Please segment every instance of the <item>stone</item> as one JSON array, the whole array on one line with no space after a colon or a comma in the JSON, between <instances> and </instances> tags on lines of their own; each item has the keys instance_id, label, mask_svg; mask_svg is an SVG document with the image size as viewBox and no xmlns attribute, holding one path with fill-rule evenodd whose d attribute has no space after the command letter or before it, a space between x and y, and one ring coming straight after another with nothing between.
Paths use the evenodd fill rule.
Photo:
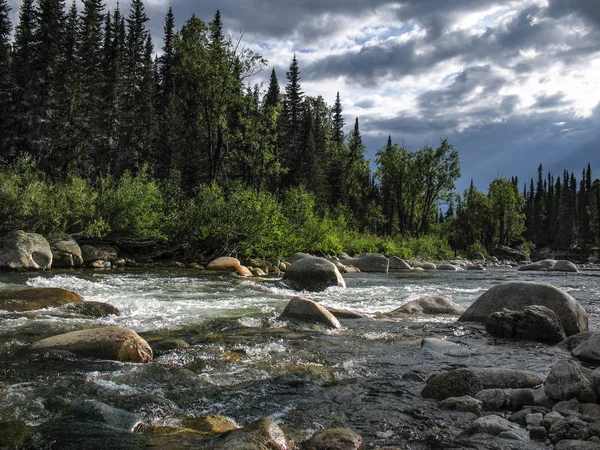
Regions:
<instances>
[{"instance_id":1,"label":"stone","mask_svg":"<svg viewBox=\"0 0 600 450\"><path fill-rule=\"evenodd\" d=\"M442 296L424 296L411 301L384 315L386 317L393 317L404 314L414 314L437 315L442 314L459 315L463 313L465 309L456 304L446 297Z\"/></svg>"},{"instance_id":2,"label":"stone","mask_svg":"<svg viewBox=\"0 0 600 450\"><path fill-rule=\"evenodd\" d=\"M226 417L218 415L207 415L209 416L193 417L189 417L185 418L181 421L181 425L185 428L206 433L211 433L218 434L237 429L239 428L232 420Z\"/></svg>"},{"instance_id":3,"label":"stone","mask_svg":"<svg viewBox=\"0 0 600 450\"><path fill-rule=\"evenodd\" d=\"M430 337L422 339L421 346L419 353L426 353L435 356L443 355L456 356L464 356L471 355L474 353L471 349L456 343L450 341Z\"/></svg>"},{"instance_id":4,"label":"stone","mask_svg":"<svg viewBox=\"0 0 600 450\"><path fill-rule=\"evenodd\" d=\"M554 406L556 402L548 397L545 393L545 391L542 387L538 389L533 389L532 391L534 399L534 405L539 406L550 409Z\"/></svg>"},{"instance_id":5,"label":"stone","mask_svg":"<svg viewBox=\"0 0 600 450\"><path fill-rule=\"evenodd\" d=\"M320 291L332 286L337 286L346 287L345 281L339 271L333 263L323 258L317 257L306 257L292 264L284 274L282 282L295 290Z\"/></svg>"},{"instance_id":6,"label":"stone","mask_svg":"<svg viewBox=\"0 0 600 450\"><path fill-rule=\"evenodd\" d=\"M44 352L52 350L64 350L80 356L122 361L141 362L147 362L152 360L152 350L146 341L132 330L117 326L105 327L75 331L47 338L30 345L29 350L36 352Z\"/></svg>"},{"instance_id":7,"label":"stone","mask_svg":"<svg viewBox=\"0 0 600 450\"><path fill-rule=\"evenodd\" d=\"M475 420L469 428L462 433L462 435L473 435L482 433L497 436L501 433L513 430L519 426L499 416L495 415L488 415Z\"/></svg>"},{"instance_id":8,"label":"stone","mask_svg":"<svg viewBox=\"0 0 600 450\"><path fill-rule=\"evenodd\" d=\"M53 258L52 266L55 268L67 268L80 267L83 263L83 259L81 249L75 240L70 235L61 235L59 236L53 236L49 238L49 243L52 253Z\"/></svg>"},{"instance_id":9,"label":"stone","mask_svg":"<svg viewBox=\"0 0 600 450\"><path fill-rule=\"evenodd\" d=\"M112 427L132 432L142 423L142 418L136 414L109 405L96 400L86 400L79 404L75 405L71 413L79 422L87 421L104 423Z\"/></svg>"},{"instance_id":10,"label":"stone","mask_svg":"<svg viewBox=\"0 0 600 450\"><path fill-rule=\"evenodd\" d=\"M477 399L470 396L461 396L459 397L450 397L443 400L439 402L439 406L442 408L454 410L461 412L469 412L474 414L480 417L482 410L482 401Z\"/></svg>"},{"instance_id":11,"label":"stone","mask_svg":"<svg viewBox=\"0 0 600 450\"><path fill-rule=\"evenodd\" d=\"M370 317L355 311L334 308L328 307L327 310L334 315L337 319L362 319L371 320Z\"/></svg>"},{"instance_id":12,"label":"stone","mask_svg":"<svg viewBox=\"0 0 600 450\"><path fill-rule=\"evenodd\" d=\"M39 234L31 233L27 233L21 230L17 230L7 234L0 239L0 270L43 270L50 269L52 265L52 252L49 244L47 240Z\"/></svg>"},{"instance_id":13,"label":"stone","mask_svg":"<svg viewBox=\"0 0 600 450\"><path fill-rule=\"evenodd\" d=\"M420 269L421 268L425 270L436 270L437 268L437 267L434 263L430 262L425 262L420 265Z\"/></svg>"},{"instance_id":14,"label":"stone","mask_svg":"<svg viewBox=\"0 0 600 450\"><path fill-rule=\"evenodd\" d=\"M471 270L484 271L487 269L481 264L473 264L468 266L467 265L467 270Z\"/></svg>"},{"instance_id":15,"label":"stone","mask_svg":"<svg viewBox=\"0 0 600 450\"><path fill-rule=\"evenodd\" d=\"M517 262L526 260L524 253L506 246L501 246L493 249L492 250L491 254L495 257L500 260L509 260ZM497 260L493 262L498 262Z\"/></svg>"},{"instance_id":16,"label":"stone","mask_svg":"<svg viewBox=\"0 0 600 450\"><path fill-rule=\"evenodd\" d=\"M248 268L241 265L240 261L236 258L230 257L220 257L213 260L206 266L206 270L220 272L234 272L242 276L252 276L252 274Z\"/></svg>"},{"instance_id":17,"label":"stone","mask_svg":"<svg viewBox=\"0 0 600 450\"><path fill-rule=\"evenodd\" d=\"M553 268L558 261L550 259L546 259L544 260L538 261L534 263L528 264L523 265L519 266L518 271L535 271L548 270Z\"/></svg>"},{"instance_id":18,"label":"stone","mask_svg":"<svg viewBox=\"0 0 600 450\"><path fill-rule=\"evenodd\" d=\"M550 429L555 423L560 422L565 420L565 419L560 413L553 411L545 415L541 422L541 426L545 427L546 429Z\"/></svg>"},{"instance_id":19,"label":"stone","mask_svg":"<svg viewBox=\"0 0 600 450\"><path fill-rule=\"evenodd\" d=\"M600 404L594 403L582 403L580 406L580 411L583 416L587 416L592 419L592 421L596 422L600 422Z\"/></svg>"},{"instance_id":20,"label":"stone","mask_svg":"<svg viewBox=\"0 0 600 450\"><path fill-rule=\"evenodd\" d=\"M556 262L556 264L549 270L554 271L569 272L578 273L579 271L576 265L573 263L569 261L565 260L560 260Z\"/></svg>"},{"instance_id":21,"label":"stone","mask_svg":"<svg viewBox=\"0 0 600 450\"><path fill-rule=\"evenodd\" d=\"M600 333L596 333L584 341L574 348L571 352L572 356L580 360L588 362L596 363L600 363Z\"/></svg>"},{"instance_id":22,"label":"stone","mask_svg":"<svg viewBox=\"0 0 600 450\"><path fill-rule=\"evenodd\" d=\"M581 405L576 398L572 398L569 400L563 400L558 402L554 405L552 411L560 414L566 418L570 416L579 416L581 415L580 411Z\"/></svg>"},{"instance_id":23,"label":"stone","mask_svg":"<svg viewBox=\"0 0 600 450\"><path fill-rule=\"evenodd\" d=\"M550 284L516 281L503 283L493 287L480 296L457 320L464 322L478 322L485 323L490 314L501 311L505 308L511 310L522 310L525 306L534 305L541 305L553 311L559 318L567 336L588 330L588 315L581 305L569 294Z\"/></svg>"},{"instance_id":24,"label":"stone","mask_svg":"<svg viewBox=\"0 0 600 450\"><path fill-rule=\"evenodd\" d=\"M202 448L206 450L244 450L257 449L280 450L288 450L292 448L291 444L280 427L270 419L262 418L250 423L242 428L230 430L211 440L203 444Z\"/></svg>"},{"instance_id":25,"label":"stone","mask_svg":"<svg viewBox=\"0 0 600 450\"><path fill-rule=\"evenodd\" d=\"M561 360L552 368L545 381L545 392L547 396L556 401L568 400L575 398L581 402L586 402L596 403L598 399L592 385L592 371L584 368L574 361L568 360Z\"/></svg>"},{"instance_id":26,"label":"stone","mask_svg":"<svg viewBox=\"0 0 600 450\"><path fill-rule=\"evenodd\" d=\"M539 376L533 372L507 368L496 367L492 368L470 368L470 370L481 379L484 388L489 389L493 388L510 389L534 388L542 384L543 380Z\"/></svg>"},{"instance_id":27,"label":"stone","mask_svg":"<svg viewBox=\"0 0 600 450\"><path fill-rule=\"evenodd\" d=\"M529 305L518 311L510 311L506 309L490 314L486 321L486 331L493 336L504 338L528 340L545 343L551 345L556 344L566 339L566 335L560 320L558 316L551 310L542 305Z\"/></svg>"},{"instance_id":28,"label":"stone","mask_svg":"<svg viewBox=\"0 0 600 450\"><path fill-rule=\"evenodd\" d=\"M529 430L531 439L541 441L545 441L545 440L547 436L547 429L542 426L532 426Z\"/></svg>"},{"instance_id":29,"label":"stone","mask_svg":"<svg viewBox=\"0 0 600 450\"><path fill-rule=\"evenodd\" d=\"M0 290L0 310L15 312L21 312L61 306L66 304L83 302L83 299L76 293L60 288L27 288L29 289L7 290Z\"/></svg>"},{"instance_id":30,"label":"stone","mask_svg":"<svg viewBox=\"0 0 600 450\"><path fill-rule=\"evenodd\" d=\"M391 256L389 259L389 270L410 270L411 268L410 264L406 261L397 257L398 256Z\"/></svg>"},{"instance_id":31,"label":"stone","mask_svg":"<svg viewBox=\"0 0 600 450\"><path fill-rule=\"evenodd\" d=\"M554 450L600 450L600 444L588 441L577 440L573 439L563 439L554 446Z\"/></svg>"},{"instance_id":32,"label":"stone","mask_svg":"<svg viewBox=\"0 0 600 450\"><path fill-rule=\"evenodd\" d=\"M84 266L88 266L96 261L112 262L118 258L117 251L112 247L106 246L102 246L82 245L81 249Z\"/></svg>"},{"instance_id":33,"label":"stone","mask_svg":"<svg viewBox=\"0 0 600 450\"><path fill-rule=\"evenodd\" d=\"M150 342L150 345L155 355L181 349L190 347L189 343L181 339L173 338L166 338Z\"/></svg>"},{"instance_id":34,"label":"stone","mask_svg":"<svg viewBox=\"0 0 600 450\"><path fill-rule=\"evenodd\" d=\"M503 410L508 409L509 405L510 393L504 389L495 388L493 389L484 389L478 392L474 397L481 402L483 410L490 411L499 411Z\"/></svg>"},{"instance_id":35,"label":"stone","mask_svg":"<svg viewBox=\"0 0 600 450\"><path fill-rule=\"evenodd\" d=\"M541 422L543 418L544 417L542 413L531 413L526 416L526 420L525 421L527 425L530 425L536 427L541 426Z\"/></svg>"},{"instance_id":36,"label":"stone","mask_svg":"<svg viewBox=\"0 0 600 450\"><path fill-rule=\"evenodd\" d=\"M598 333L599 332L593 331L587 331L579 333L570 336L562 342L557 345L570 351L571 351Z\"/></svg>"},{"instance_id":37,"label":"stone","mask_svg":"<svg viewBox=\"0 0 600 450\"><path fill-rule=\"evenodd\" d=\"M535 401L534 395L532 389L516 389L511 392L509 400L509 405L512 410L516 411L520 409L525 406L534 405Z\"/></svg>"},{"instance_id":38,"label":"stone","mask_svg":"<svg viewBox=\"0 0 600 450\"><path fill-rule=\"evenodd\" d=\"M436 269L439 270L452 271L456 271L461 270L460 268L455 265L451 264L438 264L437 266L436 264Z\"/></svg>"},{"instance_id":39,"label":"stone","mask_svg":"<svg viewBox=\"0 0 600 450\"><path fill-rule=\"evenodd\" d=\"M328 429L323 429L314 433L313 436L302 444L302 450L362 450L366 449L364 439L358 434L350 429L342 428L332 428Z\"/></svg>"},{"instance_id":40,"label":"stone","mask_svg":"<svg viewBox=\"0 0 600 450\"><path fill-rule=\"evenodd\" d=\"M433 398L437 400L443 400L449 397L463 396L466 395L474 397L480 391L484 388L481 380L471 369L456 369L430 376L427 381L426 385L422 391L422 396L426 398Z\"/></svg>"},{"instance_id":41,"label":"stone","mask_svg":"<svg viewBox=\"0 0 600 450\"><path fill-rule=\"evenodd\" d=\"M342 328L336 317L319 304L307 298L301 297L294 297L287 305L281 315L282 318L298 319L303 321L316 322L322 323L333 328Z\"/></svg>"},{"instance_id":42,"label":"stone","mask_svg":"<svg viewBox=\"0 0 600 450\"><path fill-rule=\"evenodd\" d=\"M120 315L119 309L114 306L107 303L94 301L83 301L81 302L70 303L65 307L69 310L82 315L96 318L105 317L111 315Z\"/></svg>"},{"instance_id":43,"label":"stone","mask_svg":"<svg viewBox=\"0 0 600 450\"><path fill-rule=\"evenodd\" d=\"M357 268L362 272L379 272L386 273L389 269L389 262L388 258L380 254L370 253L365 253L353 258L342 259L343 264L347 266L350 265Z\"/></svg>"}]
</instances>

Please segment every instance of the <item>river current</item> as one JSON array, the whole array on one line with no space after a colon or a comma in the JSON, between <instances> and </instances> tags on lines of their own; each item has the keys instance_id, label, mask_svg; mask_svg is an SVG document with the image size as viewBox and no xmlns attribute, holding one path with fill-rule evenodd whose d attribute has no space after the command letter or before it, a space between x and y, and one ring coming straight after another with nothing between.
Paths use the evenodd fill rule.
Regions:
<instances>
[{"instance_id":1,"label":"river current","mask_svg":"<svg viewBox=\"0 0 600 450\"><path fill-rule=\"evenodd\" d=\"M7 421L22 430L22 448L43 448L43 442L59 442L55 448L87 448L71 436L89 435L89 423L64 430L63 422L82 401L93 401L135 414L142 423L157 426L178 424L178 417L208 414L225 414L242 425L259 417L269 417L305 436L321 427L343 426L355 429L367 439L368 448L412 443L412 448L435 448L432 438L443 448L445 422L460 428L462 418L451 412L438 412L434 402L422 400L419 393L424 385L403 379L408 371L424 377L441 368L472 366L501 366L530 369L545 377L551 365L567 355L563 350L535 343L514 343L490 338L480 325L456 323L456 317L409 317L393 321L376 319L380 315L423 295L444 295L465 308L493 285L514 280L552 283L572 295L588 311L591 330L600 330L600 271L573 273L519 272L515 269L499 268L485 271L442 271L345 274L347 288L331 288L319 293L302 293L323 305L362 313L376 320L342 320L343 329L332 331L320 326L291 323L277 318L289 300L298 294L272 279L245 279L234 276L208 276L193 270L53 271L38 273L0 273L0 290L26 287L58 287L72 290L87 300L107 302L121 310L121 315L95 319L82 317L59 308L21 314L0 312L0 422ZM183 340L188 346L158 353L154 362L146 365L87 360L81 361L62 355L30 356L24 351L29 343L54 334L101 325L118 325L133 329L149 341L167 338ZM431 354L420 349L421 339L430 335L459 343L465 351L458 354ZM129 434L115 434L114 424L108 426L114 443L98 430L99 442L133 449Z\"/></svg>"}]
</instances>

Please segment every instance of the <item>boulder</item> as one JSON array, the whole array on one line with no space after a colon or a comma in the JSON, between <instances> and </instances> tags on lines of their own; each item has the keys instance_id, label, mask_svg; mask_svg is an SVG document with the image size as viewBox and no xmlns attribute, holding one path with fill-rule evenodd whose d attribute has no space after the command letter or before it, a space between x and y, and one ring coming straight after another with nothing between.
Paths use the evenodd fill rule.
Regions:
<instances>
[{"instance_id":1,"label":"boulder","mask_svg":"<svg viewBox=\"0 0 600 450\"><path fill-rule=\"evenodd\" d=\"M597 334L599 333L595 331L587 331L579 333L570 336L562 342L557 345L567 350L571 351L577 347L581 344Z\"/></svg>"},{"instance_id":2,"label":"boulder","mask_svg":"<svg viewBox=\"0 0 600 450\"><path fill-rule=\"evenodd\" d=\"M399 258L396 256L391 256L389 259L389 270L410 270L411 268L410 264L404 260Z\"/></svg>"},{"instance_id":3,"label":"boulder","mask_svg":"<svg viewBox=\"0 0 600 450\"><path fill-rule=\"evenodd\" d=\"M111 262L117 259L117 252L114 248L107 246L103 246L81 245L81 251L84 265L89 266L98 261L105 262Z\"/></svg>"},{"instance_id":4,"label":"boulder","mask_svg":"<svg viewBox=\"0 0 600 450\"><path fill-rule=\"evenodd\" d=\"M218 415L207 415L209 416L191 417L184 418L181 423L183 427L197 431L214 434L218 434L240 428L232 420L226 417Z\"/></svg>"},{"instance_id":5,"label":"boulder","mask_svg":"<svg viewBox=\"0 0 600 450\"><path fill-rule=\"evenodd\" d=\"M287 305L281 315L282 318L298 319L303 321L316 322L322 323L333 328L341 328L341 325L335 316L322 306L315 302L307 298L301 297L294 297Z\"/></svg>"},{"instance_id":6,"label":"boulder","mask_svg":"<svg viewBox=\"0 0 600 450\"><path fill-rule=\"evenodd\" d=\"M486 331L491 335L503 338L519 339L540 342L552 345L560 342L567 338L560 320L554 312L544 306L538 305L525 306L521 311L510 311L506 309L490 314L486 321Z\"/></svg>"},{"instance_id":7,"label":"boulder","mask_svg":"<svg viewBox=\"0 0 600 450\"><path fill-rule=\"evenodd\" d=\"M360 269L361 272L388 272L389 268L389 262L388 258L380 254L370 253L365 253L353 258L342 259L343 264L347 266L350 265Z\"/></svg>"},{"instance_id":8,"label":"boulder","mask_svg":"<svg viewBox=\"0 0 600 450\"><path fill-rule=\"evenodd\" d=\"M75 302L83 302L83 299L76 293L60 288L27 288L29 289L7 290L0 291L0 310L15 312L20 312L29 311L52 307L56 307Z\"/></svg>"},{"instance_id":9,"label":"boulder","mask_svg":"<svg viewBox=\"0 0 600 450\"><path fill-rule=\"evenodd\" d=\"M491 254L500 260L511 260L517 262L522 261L526 259L525 255L519 251L506 246L501 246L493 249L492 250Z\"/></svg>"},{"instance_id":10,"label":"boulder","mask_svg":"<svg viewBox=\"0 0 600 450\"><path fill-rule=\"evenodd\" d=\"M550 259L546 259L544 260L538 261L534 263L522 265L517 269L520 271L533 271L548 270L553 268L558 261Z\"/></svg>"},{"instance_id":11,"label":"boulder","mask_svg":"<svg viewBox=\"0 0 600 450\"><path fill-rule=\"evenodd\" d=\"M562 439L554 446L554 450L600 450L600 444L595 442L578 440L579 439Z\"/></svg>"},{"instance_id":12,"label":"boulder","mask_svg":"<svg viewBox=\"0 0 600 450\"><path fill-rule=\"evenodd\" d=\"M495 415L488 415L475 420L471 426L460 435L464 435L485 434L496 436L504 432L514 430L520 427L516 424L512 423L502 417Z\"/></svg>"},{"instance_id":13,"label":"boulder","mask_svg":"<svg viewBox=\"0 0 600 450\"><path fill-rule=\"evenodd\" d=\"M572 350L571 354L576 358L583 361L595 363L597 364L600 363L600 333L595 333L586 340L582 342Z\"/></svg>"},{"instance_id":14,"label":"boulder","mask_svg":"<svg viewBox=\"0 0 600 450\"><path fill-rule=\"evenodd\" d=\"M64 350L80 356L122 361L141 362L147 362L152 360L152 351L148 343L132 330L117 326L111 326L98 328L81 330L50 337L34 343L29 347L31 351L42 352L57 350Z\"/></svg>"},{"instance_id":15,"label":"boulder","mask_svg":"<svg viewBox=\"0 0 600 450\"><path fill-rule=\"evenodd\" d=\"M485 389L481 380L471 369L456 369L430 376L427 381L425 386L422 392L422 396L428 398L433 398L437 400L443 400L449 397L464 396L474 396L480 391Z\"/></svg>"},{"instance_id":16,"label":"boulder","mask_svg":"<svg viewBox=\"0 0 600 450\"><path fill-rule=\"evenodd\" d=\"M339 271L333 263L323 258L317 257L306 257L292 264L284 274L282 281L292 288L296 290L321 291L330 286L337 286L346 287L344 279Z\"/></svg>"},{"instance_id":17,"label":"boulder","mask_svg":"<svg viewBox=\"0 0 600 450\"><path fill-rule=\"evenodd\" d=\"M280 450L288 450L293 448L281 428L274 422L271 419L261 418L250 423L242 428L230 430L207 442L201 447L195 447L207 450L244 450L257 449Z\"/></svg>"},{"instance_id":18,"label":"boulder","mask_svg":"<svg viewBox=\"0 0 600 450\"><path fill-rule=\"evenodd\" d=\"M340 319L362 319L371 320L370 317L355 311L328 307L327 310L337 318Z\"/></svg>"},{"instance_id":19,"label":"boulder","mask_svg":"<svg viewBox=\"0 0 600 450\"><path fill-rule=\"evenodd\" d=\"M448 355L449 356L465 356L474 354L474 351L462 345L449 341L431 337L427 337L422 340L419 352L421 354L426 354L430 356Z\"/></svg>"},{"instance_id":20,"label":"boulder","mask_svg":"<svg viewBox=\"0 0 600 450\"><path fill-rule=\"evenodd\" d=\"M358 434L351 430L343 428L332 428L328 429L323 429L314 433L313 436L302 444L302 450L362 450L366 448L363 438Z\"/></svg>"},{"instance_id":21,"label":"boulder","mask_svg":"<svg viewBox=\"0 0 600 450\"><path fill-rule=\"evenodd\" d=\"M240 261L236 258L230 257L220 257L213 260L206 266L206 270L221 272L233 272L237 273L242 276L252 276L252 274L248 268L241 265Z\"/></svg>"},{"instance_id":22,"label":"boulder","mask_svg":"<svg viewBox=\"0 0 600 450\"><path fill-rule=\"evenodd\" d=\"M432 262L412 261L411 264L414 269L433 270L437 268L436 264L432 263Z\"/></svg>"},{"instance_id":23,"label":"boulder","mask_svg":"<svg viewBox=\"0 0 600 450\"><path fill-rule=\"evenodd\" d=\"M594 375L591 370L581 367L577 362L569 360L561 360L551 370L546 379L545 384L545 392L548 397L556 401L561 401L575 399L584 403L596 403L598 398L593 388Z\"/></svg>"},{"instance_id":24,"label":"boulder","mask_svg":"<svg viewBox=\"0 0 600 450\"><path fill-rule=\"evenodd\" d=\"M508 388L512 389L531 388L541 385L543 381L538 375L533 372L521 370L498 367L490 368L470 368L470 370L481 379L483 385L485 389L496 388Z\"/></svg>"},{"instance_id":25,"label":"boulder","mask_svg":"<svg viewBox=\"0 0 600 450\"><path fill-rule=\"evenodd\" d=\"M567 260L560 260L556 262L556 264L549 270L554 271L571 272L578 273L579 271L576 265L573 263Z\"/></svg>"},{"instance_id":26,"label":"boulder","mask_svg":"<svg viewBox=\"0 0 600 450\"><path fill-rule=\"evenodd\" d=\"M465 309L459 306L446 297L442 296L424 296L411 301L392 311L384 315L387 317L392 317L403 314L418 314L433 315L444 314L459 315L464 313Z\"/></svg>"},{"instance_id":27,"label":"boulder","mask_svg":"<svg viewBox=\"0 0 600 450\"><path fill-rule=\"evenodd\" d=\"M469 412L474 414L480 417L482 410L482 403L481 401L470 396L462 396L458 397L450 397L443 400L438 403L441 408L455 410L461 412Z\"/></svg>"},{"instance_id":28,"label":"boulder","mask_svg":"<svg viewBox=\"0 0 600 450\"><path fill-rule=\"evenodd\" d=\"M483 410L490 411L500 411L509 408L510 398L510 394L509 390L505 389L495 388L490 389L484 389L478 392L475 397L481 404Z\"/></svg>"},{"instance_id":29,"label":"boulder","mask_svg":"<svg viewBox=\"0 0 600 450\"><path fill-rule=\"evenodd\" d=\"M285 259L287 261L292 264L304 258L314 256L307 253L299 252L297 252ZM278 264L272 264L277 267L280 265Z\"/></svg>"},{"instance_id":30,"label":"boulder","mask_svg":"<svg viewBox=\"0 0 600 450\"><path fill-rule=\"evenodd\" d=\"M472 264L467 266L467 270L473 270L484 271L487 269L481 264Z\"/></svg>"},{"instance_id":31,"label":"boulder","mask_svg":"<svg viewBox=\"0 0 600 450\"><path fill-rule=\"evenodd\" d=\"M111 315L120 315L119 309L107 303L95 301L81 301L83 302L69 303L66 308L70 311L85 316L97 318L104 317Z\"/></svg>"},{"instance_id":32,"label":"boulder","mask_svg":"<svg viewBox=\"0 0 600 450\"><path fill-rule=\"evenodd\" d=\"M457 266L452 264L448 264L444 263L442 264L440 264L436 265L437 270L454 271L462 270Z\"/></svg>"},{"instance_id":33,"label":"boulder","mask_svg":"<svg viewBox=\"0 0 600 450\"><path fill-rule=\"evenodd\" d=\"M501 311L505 308L511 310L522 310L525 306L534 305L541 305L553 311L559 318L567 336L588 330L588 315L581 305L569 294L550 284L517 281L503 283L493 287L480 296L460 317L458 321L469 322L480 322L485 323L490 314Z\"/></svg>"},{"instance_id":34,"label":"boulder","mask_svg":"<svg viewBox=\"0 0 600 450\"><path fill-rule=\"evenodd\" d=\"M17 230L7 234L0 239L0 270L4 269L29 270L41 270L50 269L52 265L52 252L49 244L47 240L39 234L31 233L27 233L21 230Z\"/></svg>"},{"instance_id":35,"label":"boulder","mask_svg":"<svg viewBox=\"0 0 600 450\"><path fill-rule=\"evenodd\" d=\"M80 267L83 263L82 251L77 242L70 236L65 235L60 236L54 236L49 238L49 242L53 258L52 266L55 268L67 268Z\"/></svg>"}]
</instances>

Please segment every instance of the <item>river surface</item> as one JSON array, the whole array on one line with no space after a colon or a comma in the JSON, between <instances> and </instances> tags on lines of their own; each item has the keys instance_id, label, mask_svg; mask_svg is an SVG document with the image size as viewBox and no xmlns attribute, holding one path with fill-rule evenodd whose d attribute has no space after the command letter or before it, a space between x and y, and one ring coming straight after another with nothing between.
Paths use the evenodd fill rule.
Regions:
<instances>
[{"instance_id":1,"label":"river surface","mask_svg":"<svg viewBox=\"0 0 600 450\"><path fill-rule=\"evenodd\" d=\"M0 273L0 290L29 287L60 287L79 293L84 299L107 302L121 310L121 315L89 319L60 307L25 314L0 313L0 423L10 423L11 437L0 437L0 448L143 448L127 419L116 425L97 413L86 416L80 412L92 402L130 413L143 424L155 426L178 425L182 417L215 414L227 415L241 425L260 417L270 417L302 439L321 427L343 426L354 429L366 438L368 449L402 444L407 448L448 448L450 440L470 420L463 414L438 411L434 402L420 398L424 378L439 369L470 366L501 366L532 370L545 377L553 364L569 355L563 350L541 344L492 339L480 325L457 323L455 317L407 317L393 321L376 318L422 295L444 295L465 308L490 287L512 280L547 282L567 291L588 311L591 330L600 330L600 271L573 273L518 272L514 269L450 272L445 271L345 274L347 289L331 288L319 293L304 293L325 306L358 311L375 320L342 320L343 329L338 330L277 319L287 302L298 293L282 286L277 280L244 279L233 276L208 276L194 270L168 269L151 271L52 271L40 273ZM118 325L133 329L150 342L169 337L190 345L156 353L154 362L146 365L77 359L64 354L32 355L26 352L27 344L51 335L101 325ZM421 340L429 335L461 344L465 352L444 354L422 351Z\"/></svg>"}]
</instances>

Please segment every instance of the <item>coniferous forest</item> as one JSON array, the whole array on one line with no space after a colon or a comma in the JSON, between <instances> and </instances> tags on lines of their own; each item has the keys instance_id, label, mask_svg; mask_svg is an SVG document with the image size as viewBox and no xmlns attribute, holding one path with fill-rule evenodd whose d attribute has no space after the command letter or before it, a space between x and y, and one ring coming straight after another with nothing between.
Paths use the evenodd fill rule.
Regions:
<instances>
[{"instance_id":1,"label":"coniferous forest","mask_svg":"<svg viewBox=\"0 0 600 450\"><path fill-rule=\"evenodd\" d=\"M303 92L300 63L294 55L284 78L272 69L268 86L252 85L250 79L268 66L267 61L244 46L242 38L225 36L219 11L208 23L193 15L177 30L171 9L165 17L162 48L154 49L142 0L132 0L127 13L108 9L102 0L83 0L81 10L60 0L22 0L16 27L10 22L7 0L0 0L0 233L19 228L46 234L67 233L83 238L119 237L163 244L193 258L224 254L255 256L283 256L295 251L348 252L377 252L404 257L442 258L478 252L485 254L500 244L528 250L538 247L589 252L600 244L600 180L593 179L589 164L581 174L545 175L540 164L537 180L521 186L516 178L492 180L486 195L473 185L461 195L454 193L456 180L460 177L459 154L445 138L436 146L410 150L388 138L371 162L366 159L358 118L352 118L349 134L344 132L346 123L339 92L333 105Z\"/></svg>"}]
</instances>

